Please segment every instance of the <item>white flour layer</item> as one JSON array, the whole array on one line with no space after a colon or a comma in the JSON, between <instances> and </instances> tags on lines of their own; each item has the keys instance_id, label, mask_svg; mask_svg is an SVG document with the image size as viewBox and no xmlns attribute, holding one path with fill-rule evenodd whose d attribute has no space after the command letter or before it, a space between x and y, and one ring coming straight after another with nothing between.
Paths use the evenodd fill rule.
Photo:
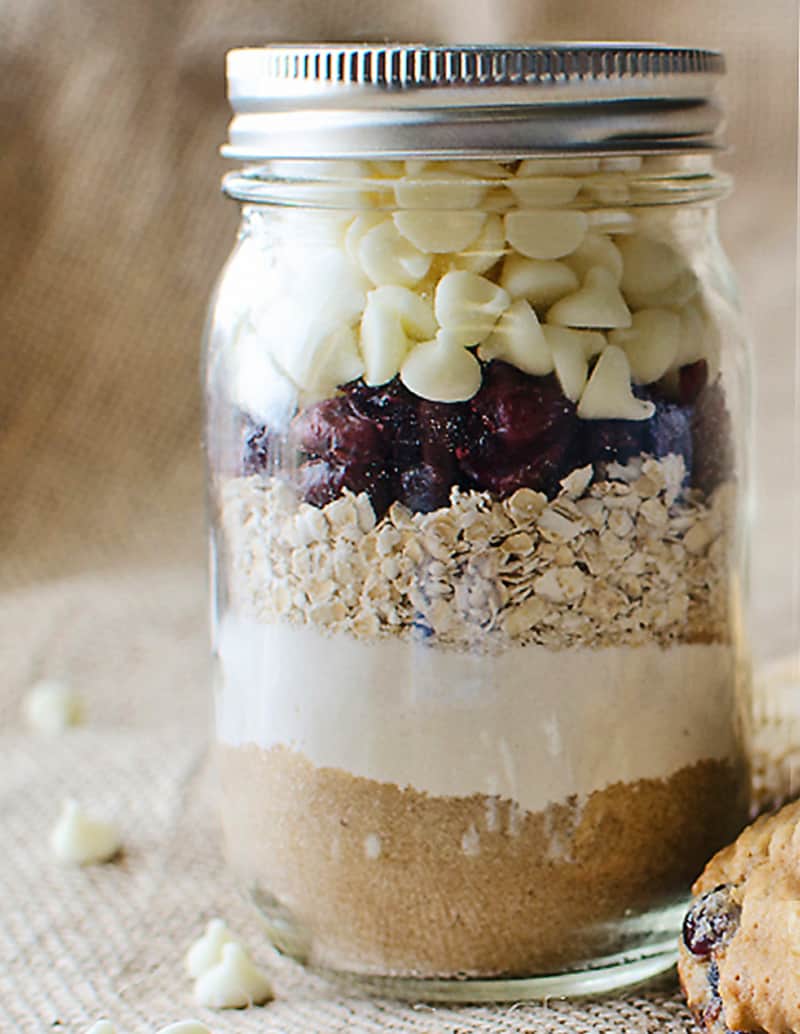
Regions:
<instances>
[{"instance_id":1,"label":"white flour layer","mask_svg":"<svg viewBox=\"0 0 800 1034\"><path fill-rule=\"evenodd\" d=\"M227 745L287 746L304 754L313 764L441 796L500 795L531 811L623 781L664 778L700 760L733 757L737 754L734 716L735 674L732 648L722 645L694 645L582 648L552 651L540 646L515 647L498 656L470 656L397 639L366 643L343 635L327 636L314 629L227 617L216 630L220 675L216 695L217 735Z\"/></svg>"}]
</instances>

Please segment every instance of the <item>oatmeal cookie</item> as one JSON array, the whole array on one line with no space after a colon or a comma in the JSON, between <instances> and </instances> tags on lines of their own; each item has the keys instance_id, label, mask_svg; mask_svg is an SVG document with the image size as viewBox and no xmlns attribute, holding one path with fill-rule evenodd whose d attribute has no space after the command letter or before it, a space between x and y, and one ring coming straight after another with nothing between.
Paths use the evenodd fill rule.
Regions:
<instances>
[{"instance_id":1,"label":"oatmeal cookie","mask_svg":"<svg viewBox=\"0 0 800 1034\"><path fill-rule=\"evenodd\" d=\"M683 992L698 1023L710 1032L764 1032L774 1034L800 1030L800 802L794 802L774 814L760 817L731 844L713 857L693 888L694 900L685 918L678 968Z\"/></svg>"}]
</instances>

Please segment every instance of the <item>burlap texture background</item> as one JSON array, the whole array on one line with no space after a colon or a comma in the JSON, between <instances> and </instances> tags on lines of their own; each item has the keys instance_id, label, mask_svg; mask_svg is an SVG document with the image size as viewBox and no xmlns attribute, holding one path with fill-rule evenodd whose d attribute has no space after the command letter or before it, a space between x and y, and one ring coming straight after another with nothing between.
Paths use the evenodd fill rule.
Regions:
<instances>
[{"instance_id":1,"label":"burlap texture background","mask_svg":"<svg viewBox=\"0 0 800 1034\"><path fill-rule=\"evenodd\" d=\"M281 1000L264 1011L206 1019L215 1031L681 1031L689 1022L673 989L579 1006L436 1010L339 1000L271 958L221 867L205 759L207 719L204 553L198 350L206 297L235 233L236 209L216 193L224 166L215 153L226 132L222 52L231 45L277 39L392 37L410 39L640 38L719 45L729 53L730 136L735 150L724 162L738 177L737 193L723 208L724 236L737 269L757 351L761 507L755 541L755 617L758 653L768 657L795 646L793 511L793 347L797 22L795 1L666 0L657 7L634 0L506 0L384 3L253 0L0 0L0 630L0 757L0 1031L83 1031L92 1019L110 1015L121 1032L144 1032L194 1012L179 958L208 915L225 913L275 974ZM49 859L45 838L61 798L69 792L118 820L129 850L122 864L85 873L62 872ZM54 744L33 740L18 723L19 704L26 685L42 675L65 676L81 685L89 703L89 727Z\"/></svg>"}]
</instances>

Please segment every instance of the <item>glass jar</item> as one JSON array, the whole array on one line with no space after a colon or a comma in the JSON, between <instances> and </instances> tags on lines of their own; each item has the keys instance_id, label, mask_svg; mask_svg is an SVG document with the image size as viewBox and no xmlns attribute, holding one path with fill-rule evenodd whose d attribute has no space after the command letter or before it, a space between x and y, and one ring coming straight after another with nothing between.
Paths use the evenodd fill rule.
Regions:
<instances>
[{"instance_id":1,"label":"glass jar","mask_svg":"<svg viewBox=\"0 0 800 1034\"><path fill-rule=\"evenodd\" d=\"M247 164L226 178L226 192L242 202L241 233L217 288L207 336L208 453L211 483L217 740L227 851L279 949L326 973L356 979L368 989L432 999L496 999L597 990L639 980L670 965L690 882L746 821L748 784L742 733L748 678L744 580L748 421L747 353L729 271L717 237L716 203L729 184L712 166L719 57L713 53L581 46L541 50L398 48L379 61L380 48L267 48L230 54L231 152Z\"/></svg>"}]
</instances>

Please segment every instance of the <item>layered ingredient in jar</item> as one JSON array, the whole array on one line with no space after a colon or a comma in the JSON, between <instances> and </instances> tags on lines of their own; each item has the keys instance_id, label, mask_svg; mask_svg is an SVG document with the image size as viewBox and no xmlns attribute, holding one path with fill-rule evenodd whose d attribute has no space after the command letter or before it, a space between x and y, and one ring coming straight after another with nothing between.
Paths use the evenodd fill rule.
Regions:
<instances>
[{"instance_id":1,"label":"layered ingredient in jar","mask_svg":"<svg viewBox=\"0 0 800 1034\"><path fill-rule=\"evenodd\" d=\"M657 170L638 158L453 163L341 163L302 186L282 167L286 191L307 189L317 204L340 205L347 190L351 209L255 212L227 276L245 279L256 304L229 302L232 343L223 361L236 416L230 446L217 462L218 547L226 584L215 636L220 672L216 715L229 851L236 867L316 965L355 972L426 976L517 975L554 971L631 947L643 914L676 903L712 852L735 833L744 815L734 699L741 677L735 613L737 492L729 405L720 373L720 312L698 277L707 213L699 208L675 217L648 204Z\"/></svg>"}]
</instances>

